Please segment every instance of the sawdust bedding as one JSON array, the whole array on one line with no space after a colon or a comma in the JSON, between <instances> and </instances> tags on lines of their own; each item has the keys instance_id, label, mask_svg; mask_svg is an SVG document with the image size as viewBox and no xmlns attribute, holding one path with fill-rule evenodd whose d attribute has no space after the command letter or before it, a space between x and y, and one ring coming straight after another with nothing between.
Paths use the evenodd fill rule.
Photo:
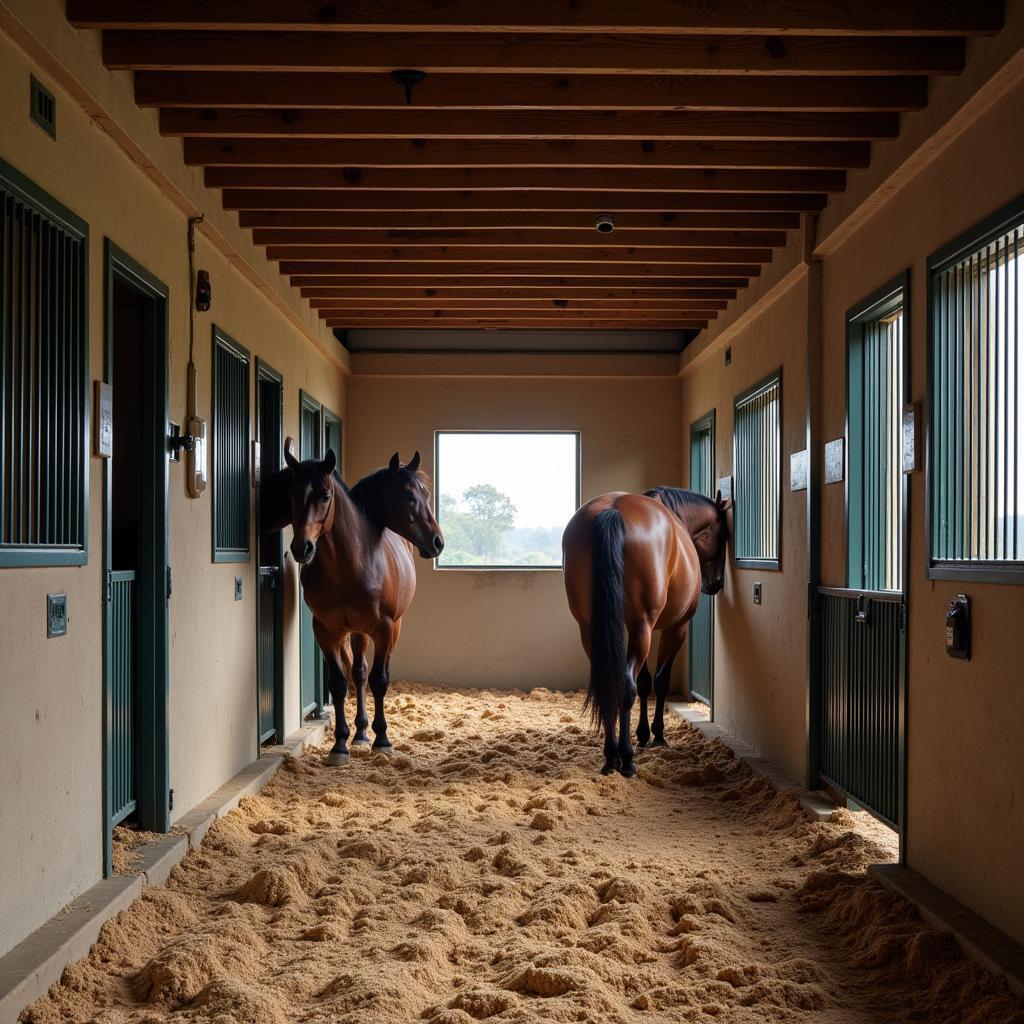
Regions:
<instances>
[{"instance_id":1,"label":"sawdust bedding","mask_svg":"<svg viewBox=\"0 0 1024 1024\"><path fill-rule=\"evenodd\" d=\"M269 786L216 825L171 876L106 925L91 953L22 1016L26 1024L96 1021L106 1024L259 1024L423 1021L427 1024L672 1021L819 1024L1024 1024L1024 1006L997 981L960 957L950 937L925 926L907 904L864 878L867 863L894 858L891 835L864 815L837 811L829 822L810 823L790 795L776 793L724 748L676 720L666 727L670 748L643 751L636 780L599 776L600 746L581 720L579 694L443 690L398 683L388 699L394 757L356 751L347 768L325 767L326 747L286 764Z\"/></svg>"}]
</instances>

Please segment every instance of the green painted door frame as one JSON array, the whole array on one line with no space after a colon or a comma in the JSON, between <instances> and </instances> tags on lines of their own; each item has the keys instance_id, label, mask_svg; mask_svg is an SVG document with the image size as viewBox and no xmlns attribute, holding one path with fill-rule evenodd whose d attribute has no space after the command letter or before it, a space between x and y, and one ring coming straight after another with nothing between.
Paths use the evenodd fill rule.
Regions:
<instances>
[{"instance_id":1,"label":"green painted door frame","mask_svg":"<svg viewBox=\"0 0 1024 1024\"><path fill-rule=\"evenodd\" d=\"M300 722L309 717L318 718L322 715L324 684L323 659L314 637L312 615L303 598L300 604ZM324 418L322 404L306 392L300 389L300 429L299 446L300 460L322 458L323 452Z\"/></svg>"},{"instance_id":2,"label":"green painted door frame","mask_svg":"<svg viewBox=\"0 0 1024 1024\"><path fill-rule=\"evenodd\" d=\"M265 629L272 634L272 660L273 726L277 741L282 742L285 735L284 712L284 644L283 638L284 598L283 574L284 556L284 534L279 530L274 539L267 538L265 548L259 518L260 501L257 501L257 630L257 637L261 638ZM260 448L261 478L280 469L282 464L284 418L283 405L284 399L283 376L262 359L256 358L256 426ZM265 584L272 590L272 626L263 621L265 608L263 598ZM270 419L276 418L276 427L265 437L263 432L264 416ZM277 391L273 408L264 405L265 390L268 386L271 392ZM265 737L265 731L258 726L258 735L261 743ZM269 666L257 666L261 675L260 686L265 684L261 673ZM271 553L265 557L263 551Z\"/></svg>"},{"instance_id":3,"label":"green painted door frame","mask_svg":"<svg viewBox=\"0 0 1024 1024\"><path fill-rule=\"evenodd\" d=\"M709 706L712 718L714 714L714 598L702 594L696 612L689 626L687 639L688 671L687 685L691 698L695 697ZM716 413L713 409L690 425L690 489L713 498L715 485L715 435Z\"/></svg>"},{"instance_id":4,"label":"green painted door frame","mask_svg":"<svg viewBox=\"0 0 1024 1024\"><path fill-rule=\"evenodd\" d=\"M168 530L168 288L107 238L104 247L105 342L104 380L113 386L113 401L118 401L113 356L114 328L113 305L115 280L128 287L144 301L140 360L142 381L141 408L140 545L136 614L137 667L139 683L136 724L137 816L142 829L165 833L170 827L168 692L169 688L168 627L169 575ZM104 698L103 702L104 762L103 864L105 877L111 873L112 819L112 724L111 689L113 622L110 614L112 561L111 527L112 477L110 460L103 460L103 518Z\"/></svg>"}]
</instances>

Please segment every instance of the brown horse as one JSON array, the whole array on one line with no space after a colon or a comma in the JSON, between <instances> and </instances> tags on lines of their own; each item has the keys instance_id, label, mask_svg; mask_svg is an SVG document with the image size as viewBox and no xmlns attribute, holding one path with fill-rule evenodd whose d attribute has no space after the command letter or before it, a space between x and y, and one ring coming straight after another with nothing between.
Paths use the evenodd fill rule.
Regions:
<instances>
[{"instance_id":1,"label":"brown horse","mask_svg":"<svg viewBox=\"0 0 1024 1024\"><path fill-rule=\"evenodd\" d=\"M412 549L429 560L443 551L443 536L431 510L425 475L419 472L420 452L404 467L396 452L388 466L369 474L350 489L337 477L335 453L329 450L323 460L296 461L286 441L285 456L287 467L269 478L261 495L265 528L280 528L290 521L294 529L290 550L300 567L304 598L312 613L315 638L328 664L327 685L335 706L336 739L328 757L328 765L347 764L349 731L344 706L349 677L354 685L357 703L353 745L368 745L365 689L367 680L365 654L369 641L373 642L373 661L368 680L374 701L374 749L391 753L383 704L389 683L390 657L400 635L402 618L414 597L416 578Z\"/></svg>"},{"instance_id":2,"label":"brown horse","mask_svg":"<svg viewBox=\"0 0 1024 1024\"><path fill-rule=\"evenodd\" d=\"M664 707L673 662L684 640L688 623L696 611L700 592L713 596L722 589L728 533L726 514L732 503L718 495L714 501L695 492L660 486L641 495L617 492L596 497L577 511L563 534L564 579L571 612L579 625L582 642L591 664L587 705L605 730L603 775L618 769L626 778L635 775L634 752L630 737L630 713L637 694L642 700L636 740L644 748L653 734L655 745L664 745ZM647 704L653 682L647 663L654 629L662 632L653 684L657 701L652 724L648 724Z\"/></svg>"}]
</instances>

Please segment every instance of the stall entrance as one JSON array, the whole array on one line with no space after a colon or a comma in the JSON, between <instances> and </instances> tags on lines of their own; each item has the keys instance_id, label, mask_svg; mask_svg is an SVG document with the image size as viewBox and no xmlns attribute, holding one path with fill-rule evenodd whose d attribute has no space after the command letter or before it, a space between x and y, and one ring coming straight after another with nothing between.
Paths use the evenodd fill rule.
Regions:
<instances>
[{"instance_id":1,"label":"stall entrance","mask_svg":"<svg viewBox=\"0 0 1024 1024\"><path fill-rule=\"evenodd\" d=\"M257 522L257 700L258 734L260 744L284 738L283 577L283 535L281 531L263 532L262 525ZM283 448L283 377L261 360L257 359L257 438L260 448L260 480L281 468ZM257 501L257 517L260 505Z\"/></svg>"},{"instance_id":2,"label":"stall entrance","mask_svg":"<svg viewBox=\"0 0 1024 1024\"><path fill-rule=\"evenodd\" d=\"M906 308L907 280L900 277L848 314L846 524L847 586L818 588L821 664L817 674L820 713L818 763L822 780L902 834L904 819L906 691L906 522L907 488L902 463L902 414L907 398ZM826 474L826 486L842 477L840 458Z\"/></svg>"},{"instance_id":3,"label":"stall entrance","mask_svg":"<svg viewBox=\"0 0 1024 1024\"><path fill-rule=\"evenodd\" d=\"M162 832L170 827L167 701L168 671L167 605L170 594L167 535L168 450L167 395L167 288L108 240L106 247L106 331L105 380L111 387L111 453L104 466L104 631L104 774L105 778L104 871L110 874L113 826L131 818L143 829Z\"/></svg>"}]
</instances>

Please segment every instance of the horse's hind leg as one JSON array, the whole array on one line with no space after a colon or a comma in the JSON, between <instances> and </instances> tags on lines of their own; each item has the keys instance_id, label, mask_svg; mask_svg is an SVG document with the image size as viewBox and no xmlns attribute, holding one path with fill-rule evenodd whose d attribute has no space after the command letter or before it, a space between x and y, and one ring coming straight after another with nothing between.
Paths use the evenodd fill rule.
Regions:
<instances>
[{"instance_id":1,"label":"horse's hind leg","mask_svg":"<svg viewBox=\"0 0 1024 1024\"><path fill-rule=\"evenodd\" d=\"M355 735L352 741L352 746L369 746L371 742L366 730L369 723L366 708L366 661L364 655L369 639L363 634L353 633L351 637L352 657L352 667L351 676L356 698L357 708L354 722L356 729Z\"/></svg>"},{"instance_id":2,"label":"horse's hind leg","mask_svg":"<svg viewBox=\"0 0 1024 1024\"><path fill-rule=\"evenodd\" d=\"M652 686L652 677L648 666L645 661L637 678L636 687L640 704L639 717L636 735L638 747L645 748L650 739L651 732L648 720L648 701Z\"/></svg>"},{"instance_id":3,"label":"horse's hind leg","mask_svg":"<svg viewBox=\"0 0 1024 1024\"><path fill-rule=\"evenodd\" d=\"M369 684L374 700L375 713L372 724L375 735L372 749L390 754L393 749L387 734L387 726L384 709L384 701L389 685L390 654L395 642L396 636L395 624L383 620L373 636L374 650L373 662L369 676Z\"/></svg>"},{"instance_id":4,"label":"horse's hind leg","mask_svg":"<svg viewBox=\"0 0 1024 1024\"><path fill-rule=\"evenodd\" d=\"M350 732L345 715L345 700L347 685L342 659L343 637L335 637L314 618L313 626L315 638L327 664L327 686L333 701L335 712L335 742L330 751L326 763L331 766L342 765L348 763L349 755L347 743Z\"/></svg>"},{"instance_id":5,"label":"horse's hind leg","mask_svg":"<svg viewBox=\"0 0 1024 1024\"><path fill-rule=\"evenodd\" d=\"M659 646L657 667L654 679L654 688L656 700L655 712L652 727L654 739L652 746L667 746L664 736L664 711L666 699L670 684L673 664L686 636L687 626L684 624L676 628L663 633Z\"/></svg>"},{"instance_id":6,"label":"horse's hind leg","mask_svg":"<svg viewBox=\"0 0 1024 1024\"><path fill-rule=\"evenodd\" d=\"M629 630L627 649L626 684L620 712L618 746L620 774L628 778L636 774L634 762L634 751L631 740L631 710L637 694L636 678L638 667L645 665L650 651L651 635L651 627L644 622Z\"/></svg>"}]
</instances>

